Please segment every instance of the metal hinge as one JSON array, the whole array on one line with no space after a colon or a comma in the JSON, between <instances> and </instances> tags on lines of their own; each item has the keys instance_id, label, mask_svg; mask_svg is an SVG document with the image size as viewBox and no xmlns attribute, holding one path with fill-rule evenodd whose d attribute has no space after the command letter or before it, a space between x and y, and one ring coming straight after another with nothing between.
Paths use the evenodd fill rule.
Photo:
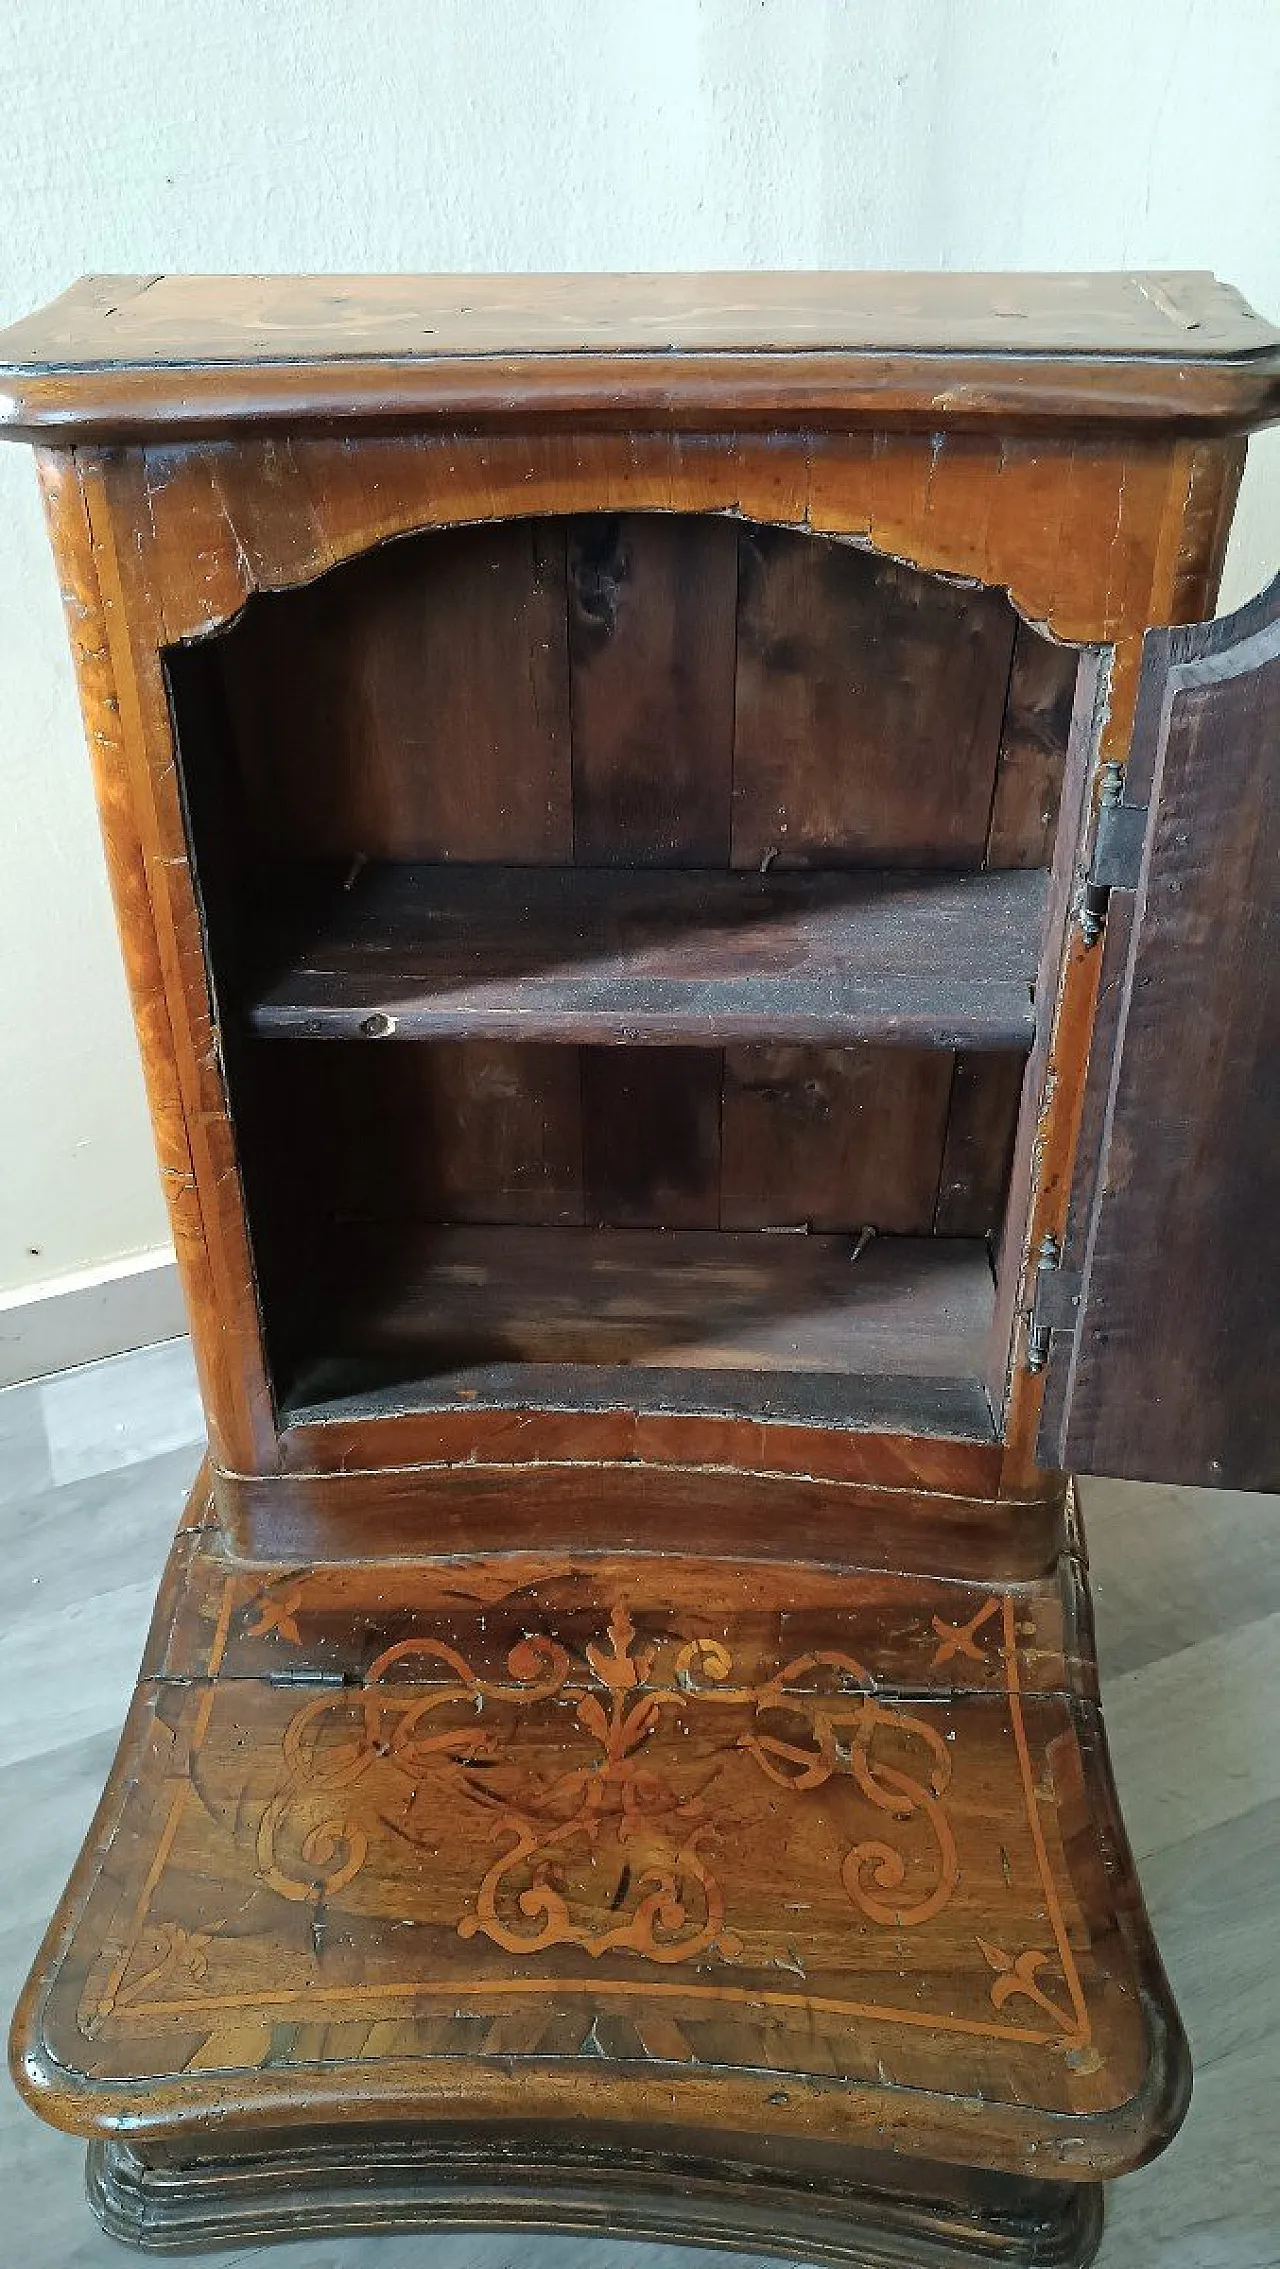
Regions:
<instances>
[{"instance_id":1,"label":"metal hinge","mask_svg":"<svg viewBox=\"0 0 1280 2269\"><path fill-rule=\"evenodd\" d=\"M326 1669L311 1665L279 1667L267 1673L265 1684L274 1687L308 1687L339 1688L360 1686L361 1682L358 1673Z\"/></svg>"},{"instance_id":2,"label":"metal hinge","mask_svg":"<svg viewBox=\"0 0 1280 2269\"><path fill-rule=\"evenodd\" d=\"M1081 1292L1080 1271L1063 1269L1061 1262L1061 1246L1052 1233L1044 1235L1038 1251L1034 1295L1028 1332L1026 1358L1027 1369L1034 1373L1042 1372L1048 1362L1052 1331L1073 1328L1077 1317Z\"/></svg>"},{"instance_id":3,"label":"metal hinge","mask_svg":"<svg viewBox=\"0 0 1280 2269\"><path fill-rule=\"evenodd\" d=\"M1095 943L1102 931L1111 888L1135 889L1140 875L1148 818L1147 807L1124 803L1125 767L1116 761L1106 764L1103 792L1099 805L1091 861L1079 911L1079 924L1086 946Z\"/></svg>"}]
</instances>

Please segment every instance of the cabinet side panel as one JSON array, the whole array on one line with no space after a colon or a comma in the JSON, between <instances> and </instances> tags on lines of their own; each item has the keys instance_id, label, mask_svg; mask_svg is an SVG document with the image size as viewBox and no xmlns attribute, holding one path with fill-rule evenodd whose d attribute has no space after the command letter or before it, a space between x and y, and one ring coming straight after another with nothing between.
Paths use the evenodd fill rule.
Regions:
<instances>
[{"instance_id":1,"label":"cabinet side panel","mask_svg":"<svg viewBox=\"0 0 1280 2269\"><path fill-rule=\"evenodd\" d=\"M1043 867L1051 862L1061 799L1064 768L1074 697L1078 656L1073 648L1057 645L1019 621L1016 629L987 835L985 863L992 868Z\"/></svg>"},{"instance_id":2,"label":"cabinet side panel","mask_svg":"<svg viewBox=\"0 0 1280 2269\"><path fill-rule=\"evenodd\" d=\"M992 869L1051 867L1054 859L1079 662L1077 649L1055 644L1019 620L1016 626L987 832L985 864ZM938 1234L999 1236L1002 1227L1024 1084L1024 1062L1008 1055L964 1051L957 1056L934 1225Z\"/></svg>"},{"instance_id":3,"label":"cabinet side panel","mask_svg":"<svg viewBox=\"0 0 1280 2269\"><path fill-rule=\"evenodd\" d=\"M271 1471L278 1459L237 1176L174 777L173 752L158 653L164 636L143 587L135 555L122 571L118 529L129 517L127 460L115 462L116 496L110 506L99 463L42 451L37 462L64 596L116 914L142 1056L155 1140L215 1456L243 1470Z\"/></svg>"},{"instance_id":4,"label":"cabinet side panel","mask_svg":"<svg viewBox=\"0 0 1280 2269\"><path fill-rule=\"evenodd\" d=\"M960 1051L955 1058L941 1167L936 1189L936 1204L931 1227L939 1235L998 1237L1004 1217L1026 1067L1025 1058L1015 1054Z\"/></svg>"}]
</instances>

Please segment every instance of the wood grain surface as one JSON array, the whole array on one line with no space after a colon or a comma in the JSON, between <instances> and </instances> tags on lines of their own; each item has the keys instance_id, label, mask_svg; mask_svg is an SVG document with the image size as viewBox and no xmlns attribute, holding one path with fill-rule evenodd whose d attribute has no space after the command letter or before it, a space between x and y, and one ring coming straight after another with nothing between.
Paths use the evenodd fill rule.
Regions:
<instances>
[{"instance_id":1,"label":"wood grain surface","mask_svg":"<svg viewBox=\"0 0 1280 2269\"><path fill-rule=\"evenodd\" d=\"M146 430L179 433L275 420L526 416L528 410L703 422L730 407L737 423L868 415L956 425L1060 415L1087 402L1091 417L1246 425L1276 415L1280 338L1236 293L1205 273L1169 272L1041 275L740 274L514 277L92 277L0 337L4 422L12 433L117 434Z\"/></svg>"},{"instance_id":2,"label":"wood grain surface","mask_svg":"<svg viewBox=\"0 0 1280 2269\"><path fill-rule=\"evenodd\" d=\"M224 2137L358 2107L368 2123L405 2116L563 2118L588 2086L605 2113L764 2138L783 2166L791 2144L866 2143L1036 2175L1116 2172L1165 2138L1186 2097L1182 2051L1127 1867L1100 1746L1078 1564L1068 1556L1039 1584L973 1583L933 1574L742 1568L693 1556L415 1563L241 1567L198 1526L176 1547L103 1823L76 1881L19 2019L17 2076L59 2123L103 2135L141 2120L153 2143L199 2134L215 2105Z\"/></svg>"},{"instance_id":3,"label":"wood grain surface","mask_svg":"<svg viewBox=\"0 0 1280 2269\"><path fill-rule=\"evenodd\" d=\"M401 1222L382 1227L351 1224L332 1229L324 1262L298 1289L320 1312L299 1309L298 1323L314 1353L413 1356L427 1372L501 1360L771 1372L980 1377L994 1295L990 1259L982 1239L869 1238L777 1230L753 1233L657 1228L572 1229L495 1226L425 1227L412 1236Z\"/></svg>"},{"instance_id":4,"label":"wood grain surface","mask_svg":"<svg viewBox=\"0 0 1280 2269\"><path fill-rule=\"evenodd\" d=\"M1213 435L1209 393L1175 354L1142 366L1185 405L1182 425L1107 430L1092 370L1036 360L1036 430L1010 408L1005 432L971 430L962 411L931 408L926 432L897 425L890 368L859 363L886 415L836 432L820 420L796 428L775 394L767 434L753 424L763 397L732 355L717 364L731 387L715 396L717 431L654 430L640 384L624 432L562 417L554 391L524 401L522 431L248 432L176 439L153 426L150 443L48 456L49 493L73 480L81 501L53 518L73 571L80 543L106 640L82 642L86 712L114 773L102 805L117 862L136 857L141 888L128 906L133 964L160 987L138 996L153 1024L146 1044L166 1055L193 1187L173 1195L219 1451L232 1471L271 1472L296 1454L278 1433L260 1303L259 1256L277 1242L259 1222L248 1245L242 1202L251 1114L228 1091L236 1069L202 953L202 911L191 871L162 653L227 624L261 593L338 582L328 571L395 538L434 526L588 514L721 513L834 537L918 570L1008 590L1017 609L1058 640L1111 646L1109 699L1096 707L1082 770L1126 752L1143 628L1208 610L1242 455L1238 439ZM987 1376L1008 1444L1001 1488L1022 1498L1039 1492L1034 1446L1041 1387L1018 1361L1027 1256L1048 1230L1060 1229L1073 1160L1098 963L1062 930L1076 851L1077 803L1057 830L1053 933L1040 984L1044 1029L1020 1109L1026 1138L1014 1151L1014 1203L1000 1243L999 1328ZM1015 631L1010 706L993 768L993 824L985 840L1011 862L1041 856L1055 784L1018 755L1060 712L1061 688L1026 683ZM544 1203L585 1219L580 1165L561 1198L561 1162L584 1149L571 1117L550 1126L551 1098L536 1086L517 1119L547 1129ZM419 602L400 593L388 601L387 649L401 678L416 647L394 624ZM1137 296L1165 324L1201 320L1166 282ZM465 1183L466 1143L449 1134L442 1145L441 1186ZM478 1055L464 1066L481 1119L487 1082L511 1072ZM1002 771L1008 771L1015 841L995 827ZM548 679L548 748L558 748L558 694ZM963 395L966 347L943 366ZM526 814L543 829L557 791ZM477 573L468 585L473 610L487 581ZM631 385L625 359L613 371L619 390ZM1002 416L991 396L977 423ZM1008 1141L993 1115L992 1151ZM915 1143L932 1120L925 1098ZM685 1121L705 1125L690 1096ZM369 684L379 686L374 636ZM462 1190L463 1219L478 1202Z\"/></svg>"},{"instance_id":5,"label":"wood grain surface","mask_svg":"<svg viewBox=\"0 0 1280 2269\"><path fill-rule=\"evenodd\" d=\"M1100 1153L1077 1208L1067 1264L1082 1268L1077 1331L1056 1332L1062 1414L1048 1449L1063 1460L1131 1476L1280 1489L1280 1443L1268 1386L1280 1351L1280 1144L1280 909L1276 880L1280 857L1280 582L1234 617L1151 641L1125 797L1151 813L1146 858L1131 914L1124 912L1110 1050L1100 1049L1090 1073Z\"/></svg>"},{"instance_id":6,"label":"wood grain surface","mask_svg":"<svg viewBox=\"0 0 1280 2269\"><path fill-rule=\"evenodd\" d=\"M668 516L601 514L570 523L567 562L567 638L571 684L575 863L616 867L715 867L727 858L731 786L736 758L736 622L738 602L738 531L715 517L681 522Z\"/></svg>"},{"instance_id":7,"label":"wood grain surface","mask_svg":"<svg viewBox=\"0 0 1280 2269\"><path fill-rule=\"evenodd\" d=\"M964 593L815 537L690 516L603 515L430 535L384 551L242 617L230 634L167 658L199 872L275 1384L296 1408L298 1373L337 1385L333 1362L361 1311L372 1326L366 1359L384 1342L370 1298L318 1329L334 1295L318 1264L347 1219L503 1222L698 1230L794 1227L993 1235L999 1229L1020 1089L1004 1063L985 1074L975 1054L1030 1046L1043 914L1042 858L1057 808L1074 653L1023 633L1046 656L1009 706L1015 617L1000 595ZM434 1042L425 1062L351 1068L274 1064L242 1041L241 1014L259 1034ZM988 1428L972 1383L984 1354L952 1401L858 1388L849 1420ZM786 704L811 679L824 730L807 756L794 734L785 808L772 812ZM508 1405L515 1380L452 1364L458 1395ZM932 1349L908 1334L920 1378L940 1377L954 1334ZM526 1333L526 1321L490 1310L485 1340L514 1347ZM982 872L995 808L1003 808L998 871ZM761 854L740 830L754 810L774 840ZM523 1394L568 1391L543 1365ZM856 1377L867 1358L858 1332L844 1368ZM286 1310L308 1317L306 1360ZM424 847L457 865L405 863ZM909 855L932 862L923 875L898 871ZM547 1043L578 1047L576 1072ZM961 790L964 824L942 823ZM974 872L933 872L948 857Z\"/></svg>"},{"instance_id":8,"label":"wood grain surface","mask_svg":"<svg viewBox=\"0 0 1280 2269\"><path fill-rule=\"evenodd\" d=\"M111 829L142 846L147 895L130 913L160 973L208 1258L187 1273L226 1464L236 1472L269 1471L299 1454L275 1429L254 1270L244 1243L236 1169L252 1167L232 1137L224 1064L211 1040L216 1024L176 785L172 718L158 661L162 646L225 623L257 591L312 581L356 552L432 522L599 509L733 510L847 534L924 567L1009 585L1018 604L1062 638L1115 640L1109 703L1093 712L1102 748L1081 750L1080 764L1125 749L1141 625L1173 608L1195 612L1216 573L1240 454L1235 443L1079 440L988 444L956 433L935 450L912 435L707 440L537 433L510 445L471 436L292 441L81 454L77 461L97 586L107 594L111 669L101 684L85 662L89 713L128 755L127 796L119 809L103 804ZM1087 1041L1098 957L1063 949L1054 932L1041 997L1057 1038L1040 1060L1053 1076L1026 1097L1037 1121L1024 1153L1017 1222L1003 1243L1002 1331L1011 1332L1028 1243L1054 1224L1074 1146L1079 1067ZM990 1375L1010 1443L1003 1489L1022 1497L1040 1492L1033 1452L1037 1384L996 1351ZM396 1418L384 1439L423 1439L433 1460L450 1428L474 1455L485 1433L475 1418L443 1425L437 1412L422 1436ZM1058 834L1056 904L1065 909L1075 851L1073 820ZM552 1161L574 1146L566 1127L548 1145ZM599 1443L598 1418L586 1417L583 1443ZM896 1445L884 1471L904 1470ZM925 1449L906 1465L919 1478Z\"/></svg>"},{"instance_id":9,"label":"wood grain surface","mask_svg":"<svg viewBox=\"0 0 1280 2269\"><path fill-rule=\"evenodd\" d=\"M1041 872L926 877L892 873L726 875L635 871L366 867L298 925L269 961L272 976L247 1006L252 1029L271 1037L502 1039L623 1044L792 1041L842 1046L859 1041L1010 1050L1030 1046L1045 894Z\"/></svg>"},{"instance_id":10,"label":"wood grain surface","mask_svg":"<svg viewBox=\"0 0 1280 2269\"><path fill-rule=\"evenodd\" d=\"M744 535L741 550L732 854L735 866L839 864L974 867L983 862L1016 624L999 593L940 585L886 562L874 568L853 548L833 543L798 543L790 531L759 528Z\"/></svg>"}]
</instances>

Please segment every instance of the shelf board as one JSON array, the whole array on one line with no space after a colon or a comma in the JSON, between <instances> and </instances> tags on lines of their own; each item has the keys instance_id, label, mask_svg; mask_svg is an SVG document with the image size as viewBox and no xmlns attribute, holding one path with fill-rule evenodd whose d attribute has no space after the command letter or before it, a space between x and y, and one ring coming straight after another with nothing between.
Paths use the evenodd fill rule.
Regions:
<instances>
[{"instance_id":1,"label":"shelf board","mask_svg":"<svg viewBox=\"0 0 1280 2269\"><path fill-rule=\"evenodd\" d=\"M289 1417L295 1424L331 1398L380 1396L385 1407L436 1407L461 1400L502 1406L696 1408L840 1425L867 1402L867 1389L932 1414L931 1432L963 1418L962 1432L974 1431L974 1394L980 1432L990 1432L980 1387L993 1311L993 1279L986 1245L979 1239L877 1238L858 1253L854 1236L795 1233L475 1227L406 1230L403 1225L347 1224L322 1235L323 1273L309 1283L291 1340L299 1351Z\"/></svg>"},{"instance_id":2,"label":"shelf board","mask_svg":"<svg viewBox=\"0 0 1280 2269\"><path fill-rule=\"evenodd\" d=\"M623 1411L641 1416L747 1420L766 1425L809 1426L823 1433L905 1434L949 1441L991 1443L997 1439L994 1417L980 1377L918 1377L880 1373L798 1374L607 1365L491 1364L423 1374L386 1360L340 1360L329 1358L301 1368L281 1409L285 1429L457 1411L556 1412L577 1418Z\"/></svg>"},{"instance_id":3,"label":"shelf board","mask_svg":"<svg viewBox=\"0 0 1280 2269\"><path fill-rule=\"evenodd\" d=\"M263 1036L302 1038L499 1039L621 1045L703 1045L763 1039L832 1046L864 1042L1009 1050L1029 1048L1034 1030L1034 988L1047 878L1038 870L962 874L863 870L769 872L375 865L293 922L247 1012L252 1029Z\"/></svg>"}]
</instances>

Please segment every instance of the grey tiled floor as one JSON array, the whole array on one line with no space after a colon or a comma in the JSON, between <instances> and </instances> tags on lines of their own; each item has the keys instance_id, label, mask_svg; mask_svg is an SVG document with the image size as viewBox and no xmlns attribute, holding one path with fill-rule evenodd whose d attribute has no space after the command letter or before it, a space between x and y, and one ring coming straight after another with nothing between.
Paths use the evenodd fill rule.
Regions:
<instances>
[{"instance_id":1,"label":"grey tiled floor","mask_svg":"<svg viewBox=\"0 0 1280 2269\"><path fill-rule=\"evenodd\" d=\"M1113 2193L1103 2269L1280 2269L1280 2164L1275 2107L1280 2098L1280 1501L1091 1482L1083 1491L1096 1588L1108 1721L1125 1811L1158 1935L1191 2035L1198 2079L1189 2121L1168 2155ZM179 1342L0 1395L0 2004L11 2005L103 1784L142 1643L157 1577L198 1456L200 1417L185 1343ZM0 2081L0 2261L31 2269L92 2269L128 2258L96 2230L81 2199L80 2146L36 2122ZM450 2236L318 2243L211 2257L221 2261L341 2269L660 2269L698 2256L626 2243Z\"/></svg>"}]
</instances>

